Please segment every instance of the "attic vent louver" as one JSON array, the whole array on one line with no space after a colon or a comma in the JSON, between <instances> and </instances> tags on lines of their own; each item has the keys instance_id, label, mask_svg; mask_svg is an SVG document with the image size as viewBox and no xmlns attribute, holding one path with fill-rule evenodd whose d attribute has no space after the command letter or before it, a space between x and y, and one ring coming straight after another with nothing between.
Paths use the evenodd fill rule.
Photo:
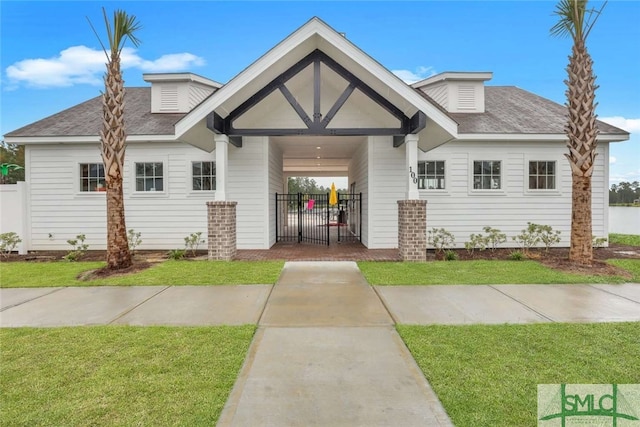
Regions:
<instances>
[{"instance_id":1,"label":"attic vent louver","mask_svg":"<svg viewBox=\"0 0 640 427\"><path fill-rule=\"evenodd\" d=\"M476 110L476 106L475 87L468 85L460 85L458 88L458 110Z\"/></svg>"},{"instance_id":2,"label":"attic vent louver","mask_svg":"<svg viewBox=\"0 0 640 427\"><path fill-rule=\"evenodd\" d=\"M178 87L175 85L163 85L161 88L161 94L160 111L178 111Z\"/></svg>"}]
</instances>

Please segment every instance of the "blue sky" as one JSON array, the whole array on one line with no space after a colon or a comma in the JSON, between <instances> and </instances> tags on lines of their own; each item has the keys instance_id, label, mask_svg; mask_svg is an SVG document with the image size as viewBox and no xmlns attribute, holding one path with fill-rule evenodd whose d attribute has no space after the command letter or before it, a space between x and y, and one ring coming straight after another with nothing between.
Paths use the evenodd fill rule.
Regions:
<instances>
[{"instance_id":1,"label":"blue sky","mask_svg":"<svg viewBox=\"0 0 640 427\"><path fill-rule=\"evenodd\" d=\"M139 1L135 2L53 1L2 1L0 5L1 91L0 135L99 95L101 89L104 59L100 46L87 21L88 16L103 37L102 5L110 12L119 7L136 16L143 26L139 34L142 46L127 51L123 62L126 86L146 86L141 73L189 71L225 83L313 16L318 16L382 64L406 80L419 79L444 71L492 71L495 75L488 85L514 85L564 104L566 68L571 45L570 40L551 37L548 31L557 20L553 14L555 1L522 1L300 2ZM612 144L610 163L610 182L640 180L640 1L611 0L607 5L588 41L600 87L597 93L598 117L632 132L630 141ZM595 8L602 2L593 2Z\"/></svg>"}]
</instances>

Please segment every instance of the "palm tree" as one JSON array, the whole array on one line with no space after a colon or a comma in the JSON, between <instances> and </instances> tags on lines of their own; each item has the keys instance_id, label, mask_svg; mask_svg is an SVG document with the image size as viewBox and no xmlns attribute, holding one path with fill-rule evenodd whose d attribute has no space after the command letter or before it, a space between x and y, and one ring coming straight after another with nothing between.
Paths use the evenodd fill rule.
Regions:
<instances>
[{"instance_id":1,"label":"palm tree","mask_svg":"<svg viewBox=\"0 0 640 427\"><path fill-rule=\"evenodd\" d=\"M132 265L132 260L128 245L123 195L123 168L126 144L126 138L124 118L125 94L120 62L122 50L127 38L137 47L141 42L134 34L141 28L135 16L127 15L126 11L118 10L114 11L112 25L109 20L105 9L103 8L103 15L106 27L109 49L105 48L93 25L89 22L101 45L107 58L105 80L105 91L102 95L103 107L103 121L100 133L101 145L101 151L105 172L107 207L107 268L112 269L123 269Z\"/></svg>"},{"instance_id":2,"label":"palm tree","mask_svg":"<svg viewBox=\"0 0 640 427\"><path fill-rule=\"evenodd\" d=\"M564 155L568 158L572 173L572 208L571 237L569 257L570 261L590 266L593 260L592 237L592 221L591 206L592 194L591 179L595 162L598 130L596 125L595 102L595 76L593 72L593 61L586 47L586 39L607 2L598 10L593 9L587 10L587 0L560 0L556 7L555 13L560 19L550 30L553 36L570 36L573 42L572 51L567 69L568 75L566 95L567 99L568 119L565 129L568 139L567 146L570 152Z\"/></svg>"}]
</instances>

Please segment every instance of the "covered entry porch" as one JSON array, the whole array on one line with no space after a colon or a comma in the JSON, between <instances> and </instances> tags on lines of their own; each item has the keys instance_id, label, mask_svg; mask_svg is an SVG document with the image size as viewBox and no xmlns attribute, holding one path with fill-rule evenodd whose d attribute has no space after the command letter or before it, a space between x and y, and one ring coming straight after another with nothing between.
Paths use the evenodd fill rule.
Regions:
<instances>
[{"instance_id":1,"label":"covered entry porch","mask_svg":"<svg viewBox=\"0 0 640 427\"><path fill-rule=\"evenodd\" d=\"M181 140L210 152L215 150L216 176L215 202L209 202L209 249L212 256L234 257L237 249L270 248L278 243L276 194L284 190L288 176L314 176L319 162L342 161L342 173L349 179L349 194L361 194L361 241L369 249L401 248L411 233L424 236L419 245L426 246L426 217L409 212L416 203L399 206L398 201L419 201L416 174L419 149L428 150L446 142L456 135L456 123L438 108L359 49L343 36L318 19L314 18L201 103L174 127ZM334 149L318 152L320 141L332 144ZM400 222L403 217L420 227L404 227ZM296 168L306 175L292 175ZM349 153L335 154L346 149Z\"/></svg>"}]
</instances>

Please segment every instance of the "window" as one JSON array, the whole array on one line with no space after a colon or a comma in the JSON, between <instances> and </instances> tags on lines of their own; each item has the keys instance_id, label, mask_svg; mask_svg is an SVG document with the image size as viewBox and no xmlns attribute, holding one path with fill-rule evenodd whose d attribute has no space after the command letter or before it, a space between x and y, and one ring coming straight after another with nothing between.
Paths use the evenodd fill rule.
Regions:
<instances>
[{"instance_id":1,"label":"window","mask_svg":"<svg viewBox=\"0 0 640 427\"><path fill-rule=\"evenodd\" d=\"M211 191L216 189L216 167L215 162L209 161L196 161L192 163L192 189L195 191Z\"/></svg>"},{"instance_id":2,"label":"window","mask_svg":"<svg viewBox=\"0 0 640 427\"><path fill-rule=\"evenodd\" d=\"M163 162L154 162L152 163L135 163L136 191L143 192L164 191L163 180Z\"/></svg>"},{"instance_id":3,"label":"window","mask_svg":"<svg viewBox=\"0 0 640 427\"><path fill-rule=\"evenodd\" d=\"M84 163L80 165L80 191L85 192L106 191L105 176L104 167L102 163Z\"/></svg>"},{"instance_id":4,"label":"window","mask_svg":"<svg viewBox=\"0 0 640 427\"><path fill-rule=\"evenodd\" d=\"M555 161L529 161L529 189L534 190L552 190L556 188L556 168Z\"/></svg>"},{"instance_id":5,"label":"window","mask_svg":"<svg viewBox=\"0 0 640 427\"><path fill-rule=\"evenodd\" d=\"M473 188L476 190L492 190L501 189L501 161L473 161Z\"/></svg>"},{"instance_id":6,"label":"window","mask_svg":"<svg viewBox=\"0 0 640 427\"><path fill-rule=\"evenodd\" d=\"M445 161L420 161L418 164L418 189L436 189L441 190L445 189Z\"/></svg>"}]
</instances>

